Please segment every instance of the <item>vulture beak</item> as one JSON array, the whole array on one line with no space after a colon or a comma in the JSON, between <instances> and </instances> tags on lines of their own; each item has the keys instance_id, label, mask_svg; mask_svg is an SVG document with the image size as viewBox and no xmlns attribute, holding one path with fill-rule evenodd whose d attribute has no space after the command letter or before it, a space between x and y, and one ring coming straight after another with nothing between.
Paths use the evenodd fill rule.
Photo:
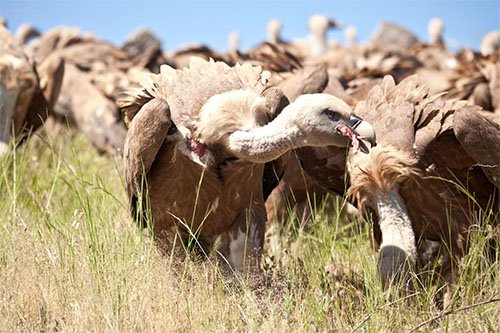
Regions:
<instances>
[{"instance_id":1,"label":"vulture beak","mask_svg":"<svg viewBox=\"0 0 500 333\"><path fill-rule=\"evenodd\" d=\"M331 28L343 29L344 28L344 24L342 22L330 19L328 23L328 27Z\"/></svg>"},{"instance_id":2,"label":"vulture beak","mask_svg":"<svg viewBox=\"0 0 500 333\"><path fill-rule=\"evenodd\" d=\"M362 152L367 153L369 152L369 147L362 141L367 141L370 145L372 147L376 146L376 136L375 131L371 124L368 122L355 115L351 115L349 123L349 127L356 133L359 140L359 147Z\"/></svg>"}]
</instances>

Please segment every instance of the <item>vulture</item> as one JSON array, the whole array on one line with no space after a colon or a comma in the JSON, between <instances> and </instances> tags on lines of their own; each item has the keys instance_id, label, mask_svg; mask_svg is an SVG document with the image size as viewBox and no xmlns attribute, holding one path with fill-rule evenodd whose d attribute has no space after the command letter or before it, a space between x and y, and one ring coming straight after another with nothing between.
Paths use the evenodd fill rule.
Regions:
<instances>
[{"instance_id":1,"label":"vulture","mask_svg":"<svg viewBox=\"0 0 500 333\"><path fill-rule=\"evenodd\" d=\"M267 28L267 42L275 44L284 43L284 41L281 36L281 34L282 24L280 20L276 19L273 18L268 21Z\"/></svg>"},{"instance_id":2,"label":"vulture","mask_svg":"<svg viewBox=\"0 0 500 333\"><path fill-rule=\"evenodd\" d=\"M345 42L345 46L348 47L354 47L359 44L358 43L358 32L356 27L352 25L350 25L345 28L344 32Z\"/></svg>"},{"instance_id":3,"label":"vulture","mask_svg":"<svg viewBox=\"0 0 500 333\"><path fill-rule=\"evenodd\" d=\"M121 47L121 49L127 53L130 60L137 67L145 68L154 73L159 73L159 69L161 64L167 63L167 59L164 57L161 44L161 40L148 28L140 28L129 36Z\"/></svg>"},{"instance_id":4,"label":"vulture","mask_svg":"<svg viewBox=\"0 0 500 333\"><path fill-rule=\"evenodd\" d=\"M432 18L428 23L427 29L428 35L428 42L430 45L441 46L439 47L444 47L443 33L444 31L444 22L439 18Z\"/></svg>"},{"instance_id":5,"label":"vulture","mask_svg":"<svg viewBox=\"0 0 500 333\"><path fill-rule=\"evenodd\" d=\"M390 22L382 21L377 27L373 33L372 37L370 42L375 45L386 48L390 50L398 50L402 51L413 46L418 43L418 38L414 34L414 33L403 27L397 24Z\"/></svg>"},{"instance_id":6,"label":"vulture","mask_svg":"<svg viewBox=\"0 0 500 333\"><path fill-rule=\"evenodd\" d=\"M153 233L161 248L171 248L178 236L184 243L193 236L204 251L214 247L216 239L220 239L218 250L233 270L238 272L258 270L263 241L266 217L264 202L282 169L280 158L292 149L304 146L336 146L346 148L350 143L362 145L361 137L370 138L371 132L365 133L357 129L371 129L370 125L354 116L351 108L340 100L327 94L304 94L290 104L279 89L267 83L268 73L258 66L237 64L231 67L227 64L193 57L188 67L176 70L164 64L159 75L151 75L140 90L130 92L119 102L129 127L124 146L124 174L132 214L142 226L152 225Z\"/></svg>"},{"instance_id":7,"label":"vulture","mask_svg":"<svg viewBox=\"0 0 500 333\"><path fill-rule=\"evenodd\" d=\"M313 59L322 55L328 51L329 47L327 39L327 33L329 29L341 28L342 24L324 15L317 14L311 16L308 21L308 34L306 38L297 39L288 44L289 43L279 43L282 44L286 44L288 50L301 60L309 59Z\"/></svg>"},{"instance_id":8,"label":"vulture","mask_svg":"<svg viewBox=\"0 0 500 333\"><path fill-rule=\"evenodd\" d=\"M137 84L142 72L150 72L146 68L135 65L147 66L152 64L149 56L145 54L132 57L134 50L130 43L127 48L121 49L92 35L80 33L79 29L68 27L57 27L37 38L25 48L27 53L31 55L36 61L41 61L50 56L56 55L65 60L65 73L59 98L55 107L55 118L64 123L68 122L74 125L86 135L99 152L114 154L121 153L125 136L126 130L116 103L119 93L131 86ZM157 53L157 45L148 48L153 54Z\"/></svg>"},{"instance_id":9,"label":"vulture","mask_svg":"<svg viewBox=\"0 0 500 333\"><path fill-rule=\"evenodd\" d=\"M234 31L235 32L231 32L228 37L228 50L229 54L234 54L238 52L240 48L240 37L239 33Z\"/></svg>"},{"instance_id":10,"label":"vulture","mask_svg":"<svg viewBox=\"0 0 500 333\"><path fill-rule=\"evenodd\" d=\"M27 44L31 40L34 38L38 37L41 35L39 31L32 25L28 23L23 23L25 24L22 24L16 29L15 36L19 43L23 44Z\"/></svg>"},{"instance_id":11,"label":"vulture","mask_svg":"<svg viewBox=\"0 0 500 333\"><path fill-rule=\"evenodd\" d=\"M417 260L421 254L417 246L417 242L429 241L438 242L445 253L445 259L440 270L451 292L459 270L460 258L469 250L469 234L474 226L483 226L485 222L497 227L500 221L499 210L500 161L500 118L462 100L443 100L440 94L432 95L427 87L418 84L418 77L414 74L396 85L392 77L386 76L382 83L371 90L366 101L359 102L354 111L373 125L377 135L377 146L369 148L369 154L350 153L348 158L349 174L349 191L356 200L359 209L373 216L375 239L380 244L379 257L379 269L384 286L390 284L393 278L406 280L408 271L416 268Z\"/></svg>"},{"instance_id":12,"label":"vulture","mask_svg":"<svg viewBox=\"0 0 500 333\"><path fill-rule=\"evenodd\" d=\"M323 15L316 14L310 17L308 24L309 32L309 45L310 57L314 58L322 55L327 52L328 48L327 39L326 35L328 30L332 28L341 28L342 24Z\"/></svg>"},{"instance_id":13,"label":"vulture","mask_svg":"<svg viewBox=\"0 0 500 333\"><path fill-rule=\"evenodd\" d=\"M40 127L49 114L58 97L64 72L64 61L56 55L51 56L39 62L35 62L23 52L22 44L15 38L5 26L0 25L0 38L2 42L0 46L0 156L7 151L9 141L13 138L18 140L24 138L32 131Z\"/></svg>"},{"instance_id":14,"label":"vulture","mask_svg":"<svg viewBox=\"0 0 500 333\"><path fill-rule=\"evenodd\" d=\"M480 51L483 56L487 56L497 54L497 56L500 52L500 30L494 30L484 35L481 41L480 47Z\"/></svg>"}]
</instances>

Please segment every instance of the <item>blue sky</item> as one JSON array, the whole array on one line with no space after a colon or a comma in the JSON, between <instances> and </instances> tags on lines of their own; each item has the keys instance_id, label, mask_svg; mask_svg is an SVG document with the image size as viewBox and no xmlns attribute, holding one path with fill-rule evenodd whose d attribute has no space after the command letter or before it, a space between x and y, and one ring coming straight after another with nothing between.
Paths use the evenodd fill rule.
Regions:
<instances>
[{"instance_id":1,"label":"blue sky","mask_svg":"<svg viewBox=\"0 0 500 333\"><path fill-rule=\"evenodd\" d=\"M242 50L248 48L265 39L267 21L271 18L279 18L283 23L282 36L287 39L301 38L307 34L307 20L310 15L320 13L357 27L360 41L368 39L376 26L382 19L402 24L413 31L422 39L426 40L426 28L429 18L440 17L445 21L445 38L449 46L455 49L464 45L477 49L484 34L495 29L500 29L500 0L393 0L377 1L359 0L341 1L293 0L289 1L281 0L231 1L227 0L177 0L173 1L147 0L138 1L120 0L0 0L0 15L7 19L10 28L14 30L21 23L30 22L43 31L59 25L77 26L106 40L116 43L122 43L130 33L138 28L146 26L153 30L162 40L164 49L171 50L187 43L203 42L218 50L226 50L229 33L235 31L240 34ZM343 42L343 35L339 32L330 32L329 37Z\"/></svg>"}]
</instances>

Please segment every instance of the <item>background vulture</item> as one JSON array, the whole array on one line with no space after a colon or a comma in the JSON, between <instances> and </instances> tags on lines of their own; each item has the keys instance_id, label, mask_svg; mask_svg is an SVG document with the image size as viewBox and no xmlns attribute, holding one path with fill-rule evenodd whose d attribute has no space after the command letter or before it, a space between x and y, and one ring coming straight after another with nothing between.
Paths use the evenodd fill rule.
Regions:
<instances>
[{"instance_id":1,"label":"background vulture","mask_svg":"<svg viewBox=\"0 0 500 333\"><path fill-rule=\"evenodd\" d=\"M116 46L87 33L81 33L78 28L66 27L57 27L36 38L29 44L25 45L25 50L35 61L40 62L49 57L57 56L65 60L64 76L59 97L54 108L54 117L63 123L70 123L80 129L99 151L113 154L117 153L121 154L126 131L116 101L118 94L132 86L137 86L136 78L140 77L142 72L149 72L146 66L156 63L157 52L145 53L140 56L133 56Z\"/></svg>"},{"instance_id":2,"label":"background vulture","mask_svg":"<svg viewBox=\"0 0 500 333\"><path fill-rule=\"evenodd\" d=\"M427 87L418 85L418 76L411 76L396 86L392 77L387 76L381 85L374 87L366 100L359 103L354 111L372 124L377 133L377 146L371 149L369 154L350 154L350 190L356 197L360 207L375 214L375 229L380 228L381 233L376 232L376 239L380 243L379 268L384 284L410 267L415 265L420 254L417 249L416 241L427 240L439 242L446 257L441 271L451 286L458 271L460 259L468 249L469 234L474 227L486 223L497 226L500 220L498 190L500 183L500 123L497 115L482 111L480 107L468 105L466 101L442 100L439 95L429 96Z\"/></svg>"},{"instance_id":3,"label":"background vulture","mask_svg":"<svg viewBox=\"0 0 500 333\"><path fill-rule=\"evenodd\" d=\"M4 25L0 24L0 147L0 155L6 152L11 137L24 138L32 131L40 127L49 114L58 97L64 73L64 61L56 55L50 56L36 63L24 53L21 43L16 39Z\"/></svg>"},{"instance_id":4,"label":"background vulture","mask_svg":"<svg viewBox=\"0 0 500 333\"><path fill-rule=\"evenodd\" d=\"M170 246L174 235L179 235L185 241L190 233L195 234L201 246L207 249L213 245L217 236L221 236L220 252L235 270L240 271L249 263L254 268L259 261L262 248L266 217L264 197L276 183L275 178L283 168L275 161L276 170L267 165L292 149L307 145L348 147L351 138L354 142L365 133L355 133L350 126L355 121L351 108L335 97L324 94L303 95L290 104L279 90L266 84L269 73L256 66L247 64L230 67L223 63L204 60L193 57L189 67L178 71L163 65L159 75L152 75L150 82L144 84L142 90L128 95L120 102L129 126L124 148L124 172L133 214L144 222L146 217L146 206L150 207L155 236L161 245Z\"/></svg>"}]
</instances>

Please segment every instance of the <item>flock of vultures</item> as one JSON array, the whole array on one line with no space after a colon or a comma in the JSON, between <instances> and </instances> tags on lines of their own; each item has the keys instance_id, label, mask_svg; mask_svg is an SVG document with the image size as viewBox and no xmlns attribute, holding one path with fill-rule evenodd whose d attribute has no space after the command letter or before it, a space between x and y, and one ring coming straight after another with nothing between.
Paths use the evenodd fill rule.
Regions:
<instances>
[{"instance_id":1,"label":"flock of vultures","mask_svg":"<svg viewBox=\"0 0 500 333\"><path fill-rule=\"evenodd\" d=\"M170 248L176 236L185 241L195 236L197 246L208 252L216 246L223 263L236 272L253 271L258 274L267 220L284 219L291 210L301 219L310 219L312 200L320 200L328 194L341 196L350 202L353 214L371 218L374 242L379 252L379 271L384 285L409 280L411 275L439 256L439 271L451 289L460 271L460 259L468 250L472 226L488 224L499 228L500 147L500 30L483 37L480 52L465 48L451 53L443 41L443 22L435 18L428 23L428 42L421 41L409 30L388 22L380 23L368 43L358 44L354 27L344 28L326 16L316 15L309 19L309 36L304 40L288 41L281 36L281 22L270 20L267 39L244 53L238 49L238 38L233 34L228 52L218 52L205 45L194 45L173 51L163 51L159 39L147 29L139 30L120 47L72 27L58 27L42 34L30 25L21 25L14 34L3 22L0 27L0 153L7 159L11 149L41 126L50 131L51 124L62 122L82 131L99 152L121 156L131 214L142 228L151 224L159 248ZM344 29L346 40L344 44L326 39L328 29Z\"/></svg>"}]
</instances>

